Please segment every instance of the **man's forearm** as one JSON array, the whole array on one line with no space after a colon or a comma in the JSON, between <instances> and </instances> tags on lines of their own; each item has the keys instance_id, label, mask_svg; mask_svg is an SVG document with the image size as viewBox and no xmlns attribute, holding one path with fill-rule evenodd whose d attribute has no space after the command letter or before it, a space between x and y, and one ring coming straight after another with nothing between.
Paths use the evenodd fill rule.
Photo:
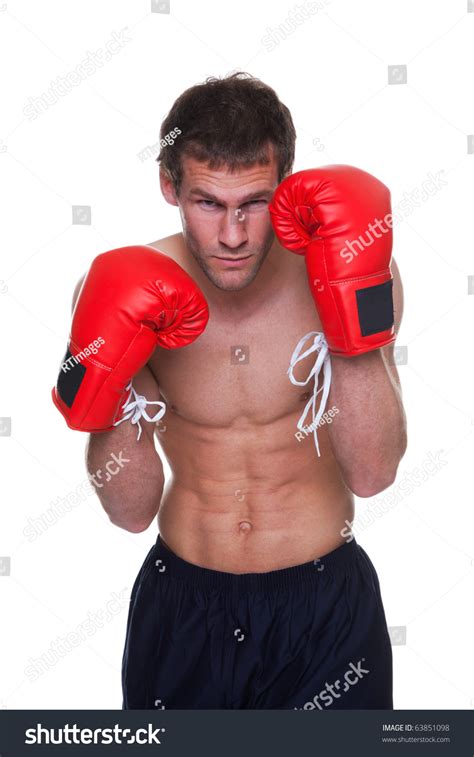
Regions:
<instances>
[{"instance_id":1,"label":"man's forearm","mask_svg":"<svg viewBox=\"0 0 474 757\"><path fill-rule=\"evenodd\" d=\"M93 484L102 505L112 523L129 531L138 532L146 529L158 512L164 485L164 475L161 460L155 448L152 436L144 431L137 442L137 426L126 421L109 432L90 434L86 449L86 462L89 478Z\"/></svg>"},{"instance_id":2,"label":"man's forearm","mask_svg":"<svg viewBox=\"0 0 474 757\"><path fill-rule=\"evenodd\" d=\"M406 449L406 420L399 384L382 351L379 349L351 359L331 355L332 379L328 405L338 407L339 413L328 429L334 453L340 465L346 483L355 494L362 497L372 496L393 483L399 463Z\"/></svg>"}]
</instances>

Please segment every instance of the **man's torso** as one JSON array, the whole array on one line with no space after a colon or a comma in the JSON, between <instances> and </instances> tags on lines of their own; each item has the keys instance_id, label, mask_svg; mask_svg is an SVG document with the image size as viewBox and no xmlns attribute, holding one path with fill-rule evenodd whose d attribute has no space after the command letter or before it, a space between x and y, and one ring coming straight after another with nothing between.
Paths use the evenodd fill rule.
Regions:
<instances>
[{"instance_id":1,"label":"man's torso","mask_svg":"<svg viewBox=\"0 0 474 757\"><path fill-rule=\"evenodd\" d=\"M291 384L287 372L291 356L299 339L308 332L322 330L307 284L304 258L282 250L282 268L275 277L275 287L248 312L213 302L212 287L185 249L181 233L151 245L173 258L194 277L209 302L210 318L206 330L192 345L174 351L157 348L148 364L160 388L167 410L155 433L173 474L167 482L158 514L158 525L163 540L175 553L190 562L216 570L237 573L268 571L307 562L334 549L344 541L341 531L353 517L353 496L345 484L329 442L327 426L318 428L321 457L317 456L311 433L300 442L295 436L296 424L312 392L313 384L301 387ZM301 363L295 374L299 381L307 377L315 358L314 354Z\"/></svg>"}]
</instances>

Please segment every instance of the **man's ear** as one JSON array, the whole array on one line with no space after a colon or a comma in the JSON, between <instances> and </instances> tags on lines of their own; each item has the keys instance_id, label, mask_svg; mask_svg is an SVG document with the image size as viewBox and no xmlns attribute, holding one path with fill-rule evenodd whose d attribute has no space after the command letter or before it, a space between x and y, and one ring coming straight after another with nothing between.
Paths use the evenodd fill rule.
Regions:
<instances>
[{"instance_id":1,"label":"man's ear","mask_svg":"<svg viewBox=\"0 0 474 757\"><path fill-rule=\"evenodd\" d=\"M166 171L160 168L159 176L160 180L160 187L163 195L166 201L171 205L178 206L178 202L174 185L170 177Z\"/></svg>"}]
</instances>

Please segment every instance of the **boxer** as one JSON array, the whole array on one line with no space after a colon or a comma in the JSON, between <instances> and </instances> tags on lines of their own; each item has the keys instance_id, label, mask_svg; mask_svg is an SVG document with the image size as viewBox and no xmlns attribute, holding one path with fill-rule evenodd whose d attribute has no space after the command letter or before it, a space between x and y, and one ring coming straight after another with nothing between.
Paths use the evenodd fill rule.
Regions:
<instances>
[{"instance_id":1,"label":"boxer","mask_svg":"<svg viewBox=\"0 0 474 757\"><path fill-rule=\"evenodd\" d=\"M179 126L180 139L159 154L161 190L166 201L180 210L182 231L149 244L105 253L77 285L68 359L100 335L104 341L96 356L79 360L81 375L61 377L52 396L71 427L88 431L87 466L92 475L112 453L122 449L129 463L110 482L96 481L99 500L112 523L133 533L145 531L156 519L159 532L143 563L132 588L122 665L123 709L149 709L352 709L393 709L391 647L377 573L366 552L346 530L354 518L355 497L375 496L393 482L406 446L406 424L393 349L402 314L402 288L398 269L391 256L390 193L381 181L357 167L338 165L293 172L295 133L290 113L269 86L240 72L190 88L177 99L161 127L162 136ZM168 461L172 476L165 481L162 458ZM148 403L160 407L155 416L148 415Z\"/></svg>"}]
</instances>

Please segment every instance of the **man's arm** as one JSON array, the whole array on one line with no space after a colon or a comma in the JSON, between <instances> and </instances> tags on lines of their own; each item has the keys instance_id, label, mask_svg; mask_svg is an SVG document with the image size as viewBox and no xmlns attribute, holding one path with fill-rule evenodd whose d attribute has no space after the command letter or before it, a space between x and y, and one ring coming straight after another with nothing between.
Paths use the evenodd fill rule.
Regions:
<instances>
[{"instance_id":1,"label":"man's arm","mask_svg":"<svg viewBox=\"0 0 474 757\"><path fill-rule=\"evenodd\" d=\"M370 497L390 486L394 481L399 463L405 452L407 444L406 418L403 406L400 382L394 359L394 345L392 344L350 359L331 355L332 379L327 406L335 405L339 412L329 426L329 434L334 453L339 463L344 479L351 490L359 497ZM398 334L403 312L403 289L398 267L392 258L395 331Z\"/></svg>"},{"instance_id":2,"label":"man's arm","mask_svg":"<svg viewBox=\"0 0 474 757\"><path fill-rule=\"evenodd\" d=\"M132 532L139 532L147 529L158 512L164 485L164 475L162 463L154 444L154 434L155 424L141 419L142 433L137 442L137 426L129 421L125 421L110 431L90 434L86 448L86 465L89 476L104 509L113 524ZM135 375L133 385L138 394L142 394L150 401L160 400L159 388L149 368L146 366ZM73 310L84 279L82 276L75 288L72 305ZM152 417L157 406L152 405L149 409Z\"/></svg>"},{"instance_id":3,"label":"man's arm","mask_svg":"<svg viewBox=\"0 0 474 757\"><path fill-rule=\"evenodd\" d=\"M90 434L86 448L86 466L102 506L113 524L132 532L140 532L147 529L157 514L161 501L165 480L162 462L155 448L154 439L155 424L141 419L142 434L137 441L137 425L128 420L120 424L112 431ZM134 376L133 385L138 394L143 394L148 401L161 399L158 386L149 368L145 366ZM106 476L106 463L111 460L117 461L116 475ZM152 405L149 409L151 417L155 414L157 407ZM101 476L93 475L102 470Z\"/></svg>"},{"instance_id":4,"label":"man's arm","mask_svg":"<svg viewBox=\"0 0 474 757\"><path fill-rule=\"evenodd\" d=\"M86 457L87 468L100 500L111 521L118 526L131 531L144 531L159 510L164 481L162 464L154 445L154 423L146 420L146 415L162 415L166 407L159 399L159 389L147 364L158 346L172 350L191 344L205 329L210 314L204 295L192 278L170 257L148 246L136 245L108 251L94 258L86 278L76 286L72 320L67 350L70 355L62 366L51 394L53 402L71 429L90 433ZM142 425L140 440L137 434L140 428L129 419L129 410ZM160 407L143 405L140 394L149 402L159 402Z\"/></svg>"},{"instance_id":5,"label":"man's arm","mask_svg":"<svg viewBox=\"0 0 474 757\"><path fill-rule=\"evenodd\" d=\"M368 497L388 487L394 480L399 462L406 448L406 422L401 399L399 379L392 361L393 352L389 346L394 342L401 318L402 292L398 268L392 262L392 228L387 219L392 217L389 189L377 178L354 166L337 164L298 172L286 177L276 189L269 208L275 233L283 247L305 256L309 284L331 358L332 381L328 399L339 411L329 429L329 436L344 479L355 494Z\"/></svg>"}]
</instances>

